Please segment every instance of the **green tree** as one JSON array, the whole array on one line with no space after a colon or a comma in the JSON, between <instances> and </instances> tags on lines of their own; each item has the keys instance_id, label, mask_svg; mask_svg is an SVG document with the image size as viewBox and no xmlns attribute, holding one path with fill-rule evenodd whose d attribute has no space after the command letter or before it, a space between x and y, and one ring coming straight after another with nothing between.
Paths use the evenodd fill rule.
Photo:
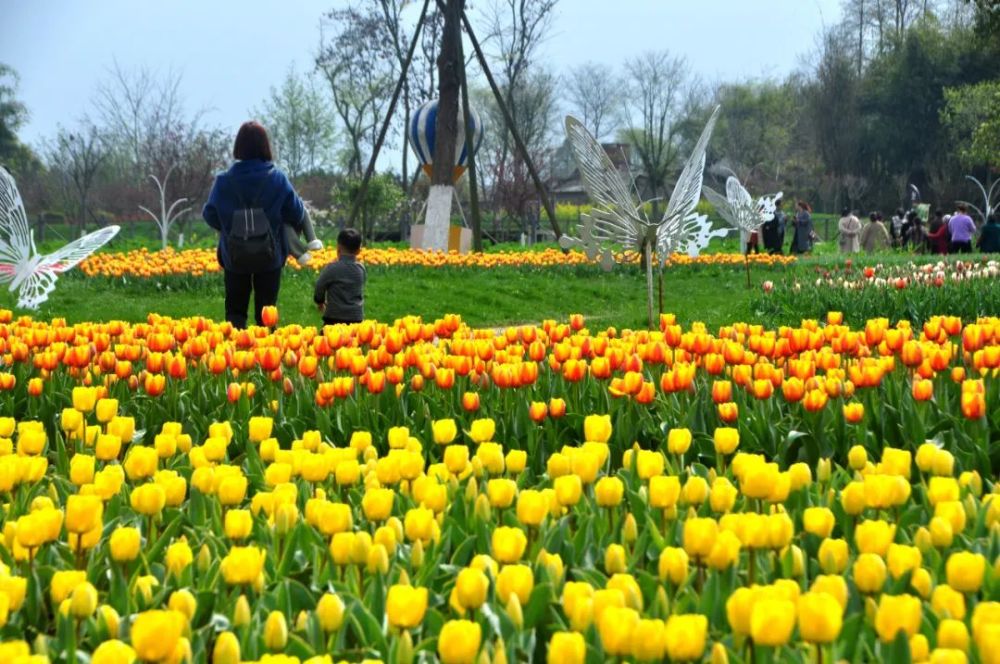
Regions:
<instances>
[{"instance_id":1,"label":"green tree","mask_svg":"<svg viewBox=\"0 0 1000 664\"><path fill-rule=\"evenodd\" d=\"M316 86L312 77L301 76L291 67L280 88L271 87L269 94L262 107L256 111L269 131L276 148L276 160L293 177L326 169L332 164L335 133L335 118L328 108L328 101Z\"/></svg>"},{"instance_id":2,"label":"green tree","mask_svg":"<svg viewBox=\"0 0 1000 664\"><path fill-rule=\"evenodd\" d=\"M996 165L1000 149L1000 79L977 84L944 89L945 105L941 112L941 120L950 131L950 135L960 162L967 167L975 167Z\"/></svg>"},{"instance_id":3,"label":"green tree","mask_svg":"<svg viewBox=\"0 0 1000 664\"><path fill-rule=\"evenodd\" d=\"M15 70L4 63L0 63L0 162L16 170L36 162L36 158L30 149L19 141L17 132L28 119L28 111L24 104L16 98L19 78Z\"/></svg>"},{"instance_id":4,"label":"green tree","mask_svg":"<svg viewBox=\"0 0 1000 664\"><path fill-rule=\"evenodd\" d=\"M406 200L404 191L394 176L387 173L372 175L365 197L361 204L359 218L361 222L361 233L366 241L372 241L377 227L396 228L393 217L400 212ZM349 213L359 193L362 179L358 176L349 175L333 187L332 194L335 208L345 216Z\"/></svg>"}]
</instances>

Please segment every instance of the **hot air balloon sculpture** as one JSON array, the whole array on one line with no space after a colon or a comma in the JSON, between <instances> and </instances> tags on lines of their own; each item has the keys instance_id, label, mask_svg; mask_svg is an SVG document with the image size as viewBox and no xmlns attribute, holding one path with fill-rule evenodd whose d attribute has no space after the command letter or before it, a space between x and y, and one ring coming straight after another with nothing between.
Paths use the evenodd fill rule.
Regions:
<instances>
[{"instance_id":1,"label":"hot air balloon sculpture","mask_svg":"<svg viewBox=\"0 0 1000 664\"><path fill-rule=\"evenodd\" d=\"M429 178L432 174L438 103L436 99L424 103L412 117L408 132L408 141L421 164L422 169ZM452 182L457 182L466 171L469 156L465 138L465 123L460 120L464 117L461 103L458 112L459 121L455 144L456 156ZM483 121L478 111L473 109L469 112L473 131L472 147L477 152L483 140Z\"/></svg>"}]
</instances>

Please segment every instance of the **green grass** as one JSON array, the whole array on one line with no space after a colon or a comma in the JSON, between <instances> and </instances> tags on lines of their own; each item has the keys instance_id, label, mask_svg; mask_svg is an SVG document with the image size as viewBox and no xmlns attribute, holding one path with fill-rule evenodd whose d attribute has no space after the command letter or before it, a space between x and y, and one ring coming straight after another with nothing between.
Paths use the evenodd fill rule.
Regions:
<instances>
[{"instance_id":1,"label":"green grass","mask_svg":"<svg viewBox=\"0 0 1000 664\"><path fill-rule=\"evenodd\" d=\"M466 268L370 267L366 297L366 316L388 322L412 313L430 321L448 313L458 313L472 326L494 327L552 319L565 320L571 313L582 313L597 326L642 327L646 325L645 280L637 265L628 265L605 272L595 266L547 268L499 268L488 270ZM737 321L774 325L796 324L803 318L822 318L821 303L807 298L782 308L763 306L759 286L765 279L780 284L793 280L812 281L819 271L843 264L832 241L820 244L815 256L801 258L794 266L752 267L753 291L746 291L743 266L672 266L664 272L663 311L674 313L684 325L701 320L711 329ZM64 318L69 322L118 320L141 321L151 312L177 317L202 316L220 320L224 317L222 275L199 278L125 279L87 278L77 270L61 277L56 289L34 317L41 319ZM311 300L315 272L285 270L278 303L283 323L317 324L321 320ZM869 257L854 255L855 265L932 260L938 259L899 253L887 253ZM0 289L0 308L15 308L16 297L5 289ZM736 250L734 238L712 244L710 253ZM843 306L847 321L857 323L849 305ZM521 249L515 245L498 245L493 251ZM1000 314L1000 301L993 311L978 311L982 314Z\"/></svg>"}]
</instances>

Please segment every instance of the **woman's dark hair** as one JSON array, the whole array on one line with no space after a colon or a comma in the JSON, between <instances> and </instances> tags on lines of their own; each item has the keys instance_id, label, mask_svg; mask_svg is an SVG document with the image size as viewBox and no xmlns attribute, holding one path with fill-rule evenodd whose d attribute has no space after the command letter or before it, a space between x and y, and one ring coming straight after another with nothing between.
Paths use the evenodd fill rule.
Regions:
<instances>
[{"instance_id":1,"label":"woman's dark hair","mask_svg":"<svg viewBox=\"0 0 1000 664\"><path fill-rule=\"evenodd\" d=\"M808 202L807 202L803 200L799 200L798 202L798 206L803 210L807 212L811 212L813 210L812 209Z\"/></svg>"},{"instance_id":2,"label":"woman's dark hair","mask_svg":"<svg viewBox=\"0 0 1000 664\"><path fill-rule=\"evenodd\" d=\"M871 222L873 222L877 221L879 216L877 212L873 211L869 214L869 218Z\"/></svg>"},{"instance_id":3,"label":"woman's dark hair","mask_svg":"<svg viewBox=\"0 0 1000 664\"><path fill-rule=\"evenodd\" d=\"M257 159L265 161L273 161L273 157L267 130L259 123L255 121L249 121L242 124L237 134L234 145L233 155L236 160L241 160Z\"/></svg>"},{"instance_id":4,"label":"woman's dark hair","mask_svg":"<svg viewBox=\"0 0 1000 664\"><path fill-rule=\"evenodd\" d=\"M846 207L842 209L842 217L848 217L850 213L850 209Z\"/></svg>"}]
</instances>

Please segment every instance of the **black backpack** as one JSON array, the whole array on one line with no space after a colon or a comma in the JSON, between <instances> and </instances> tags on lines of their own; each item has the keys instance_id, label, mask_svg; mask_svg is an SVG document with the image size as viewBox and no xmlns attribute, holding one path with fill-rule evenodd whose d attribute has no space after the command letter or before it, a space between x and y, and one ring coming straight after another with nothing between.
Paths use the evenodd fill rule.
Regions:
<instances>
[{"instance_id":1,"label":"black backpack","mask_svg":"<svg viewBox=\"0 0 1000 664\"><path fill-rule=\"evenodd\" d=\"M241 194L234 181L231 186L240 205L233 213L230 229L226 238L232 271L244 274L258 273L272 270L276 253L274 237L269 219L259 199L269 180L270 170L265 176L249 203Z\"/></svg>"}]
</instances>

